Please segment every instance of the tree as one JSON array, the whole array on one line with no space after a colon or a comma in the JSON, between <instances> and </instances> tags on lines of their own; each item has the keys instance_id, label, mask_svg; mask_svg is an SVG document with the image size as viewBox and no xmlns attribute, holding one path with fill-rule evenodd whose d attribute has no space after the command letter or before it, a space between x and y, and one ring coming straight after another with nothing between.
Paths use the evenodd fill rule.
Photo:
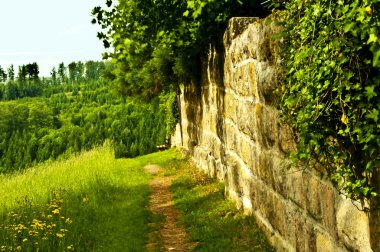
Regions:
<instances>
[{"instance_id":1,"label":"tree","mask_svg":"<svg viewBox=\"0 0 380 252\"><path fill-rule=\"evenodd\" d=\"M50 73L51 75L52 80L52 84L55 85L57 84L57 72L55 67L53 67Z\"/></svg>"},{"instance_id":2,"label":"tree","mask_svg":"<svg viewBox=\"0 0 380 252\"><path fill-rule=\"evenodd\" d=\"M77 63L77 77L76 75L77 81L78 83L82 81L84 76L85 64L84 66L83 62L79 61Z\"/></svg>"},{"instance_id":3,"label":"tree","mask_svg":"<svg viewBox=\"0 0 380 252\"><path fill-rule=\"evenodd\" d=\"M66 68L64 63L63 62L59 64L58 71L58 75L60 83L65 83L66 81Z\"/></svg>"},{"instance_id":4,"label":"tree","mask_svg":"<svg viewBox=\"0 0 380 252\"><path fill-rule=\"evenodd\" d=\"M105 31L98 33L98 37L103 43L106 48L113 46L113 52L104 54L106 58L111 57L117 64L113 74L113 83L117 90L125 95L144 94L150 96L155 95L161 90L175 89L180 82L199 81L199 65L200 55L205 52L211 42L220 42L228 20L232 16L261 16L268 13L262 9L258 0L247 0L217 1L202 0L194 1L190 0L184 1L160 0L122 0L113 6L112 0L107 0L107 6L112 9L108 10L96 6L92 13L94 18L92 22L100 24Z\"/></svg>"},{"instance_id":5,"label":"tree","mask_svg":"<svg viewBox=\"0 0 380 252\"><path fill-rule=\"evenodd\" d=\"M77 78L77 73L78 75L77 68L77 63L75 62L71 62L68 66L69 74L69 78L71 82L72 85Z\"/></svg>"},{"instance_id":6,"label":"tree","mask_svg":"<svg viewBox=\"0 0 380 252\"><path fill-rule=\"evenodd\" d=\"M102 62L91 61L87 61L85 64L85 78L88 80L95 80L99 79L101 73L105 67L105 64Z\"/></svg>"},{"instance_id":7,"label":"tree","mask_svg":"<svg viewBox=\"0 0 380 252\"><path fill-rule=\"evenodd\" d=\"M24 97L26 94L27 93L26 86L27 83L26 82L27 70L25 65L21 65L23 66L19 66L18 77L18 85L19 97Z\"/></svg>"},{"instance_id":8,"label":"tree","mask_svg":"<svg viewBox=\"0 0 380 252\"><path fill-rule=\"evenodd\" d=\"M37 63L35 61L34 63L30 63L26 65L26 73L28 76L29 81L34 80L40 78L38 77L39 73L39 67Z\"/></svg>"},{"instance_id":9,"label":"tree","mask_svg":"<svg viewBox=\"0 0 380 252\"><path fill-rule=\"evenodd\" d=\"M14 71L14 67L13 64L8 68L8 78L10 81L14 81L15 75Z\"/></svg>"},{"instance_id":10,"label":"tree","mask_svg":"<svg viewBox=\"0 0 380 252\"><path fill-rule=\"evenodd\" d=\"M6 82L7 78L7 74L6 73L0 65L0 82Z\"/></svg>"},{"instance_id":11,"label":"tree","mask_svg":"<svg viewBox=\"0 0 380 252\"><path fill-rule=\"evenodd\" d=\"M37 129L42 128L51 128L53 125L53 114L52 109L48 107L46 103L40 102L34 102L30 107L29 117L28 119L30 127Z\"/></svg>"}]
</instances>

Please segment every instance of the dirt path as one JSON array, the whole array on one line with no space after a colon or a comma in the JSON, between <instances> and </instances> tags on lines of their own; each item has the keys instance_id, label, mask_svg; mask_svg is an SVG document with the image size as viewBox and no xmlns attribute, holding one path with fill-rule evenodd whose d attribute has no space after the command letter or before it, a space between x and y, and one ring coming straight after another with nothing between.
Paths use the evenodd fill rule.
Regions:
<instances>
[{"instance_id":1,"label":"dirt path","mask_svg":"<svg viewBox=\"0 0 380 252\"><path fill-rule=\"evenodd\" d=\"M147 251L187 251L195 245L186 241L187 234L185 230L177 224L180 214L176 208L175 210L170 189L172 182L175 178L175 176L166 176L162 175L163 169L156 165L149 165L144 167L145 171L148 173L156 175L154 179L151 181L150 186L152 189L152 194L150 199L149 210L153 212L156 215L161 215L165 216L165 219L156 233L149 235L149 241L147 245ZM151 223L151 225L155 225L155 223Z\"/></svg>"}]
</instances>

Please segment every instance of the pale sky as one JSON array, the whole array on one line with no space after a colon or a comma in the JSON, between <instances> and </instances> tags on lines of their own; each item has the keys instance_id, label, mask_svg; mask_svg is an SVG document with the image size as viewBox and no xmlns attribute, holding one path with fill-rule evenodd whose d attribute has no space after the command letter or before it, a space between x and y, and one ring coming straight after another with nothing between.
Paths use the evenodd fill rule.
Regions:
<instances>
[{"instance_id":1,"label":"pale sky","mask_svg":"<svg viewBox=\"0 0 380 252\"><path fill-rule=\"evenodd\" d=\"M40 76L49 76L53 66L57 67L60 62L67 64L73 61L102 60L101 54L104 50L101 42L96 37L97 32L100 28L96 25L91 25L91 11L94 6L105 6L105 0L0 0L0 65L3 69L7 69L13 63L16 70L19 65L37 62L40 68Z\"/></svg>"}]
</instances>

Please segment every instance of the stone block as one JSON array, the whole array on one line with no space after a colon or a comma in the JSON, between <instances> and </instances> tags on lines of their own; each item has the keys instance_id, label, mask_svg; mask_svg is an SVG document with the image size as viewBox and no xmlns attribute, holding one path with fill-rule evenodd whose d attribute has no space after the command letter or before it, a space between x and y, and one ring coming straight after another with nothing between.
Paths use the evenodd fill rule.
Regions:
<instances>
[{"instance_id":1,"label":"stone block","mask_svg":"<svg viewBox=\"0 0 380 252\"><path fill-rule=\"evenodd\" d=\"M236 129L232 125L228 124L226 126L226 145L227 149L231 150L232 151L236 151L237 147L237 133Z\"/></svg>"},{"instance_id":2,"label":"stone block","mask_svg":"<svg viewBox=\"0 0 380 252\"><path fill-rule=\"evenodd\" d=\"M272 65L268 62L261 62L263 61L256 63L257 83L257 88L258 92L257 92L259 96L261 101L268 105L274 105L276 100L280 98L275 92L275 91L279 84L278 81L278 69L274 66Z\"/></svg>"},{"instance_id":3,"label":"stone block","mask_svg":"<svg viewBox=\"0 0 380 252\"><path fill-rule=\"evenodd\" d=\"M257 210L259 208L261 201L260 203L258 196L259 198L259 191L258 193L259 188L258 187L260 186L258 181L256 179L252 179L249 184L250 188L250 192L251 194L249 196L251 200L252 204L253 211Z\"/></svg>"},{"instance_id":4,"label":"stone block","mask_svg":"<svg viewBox=\"0 0 380 252\"><path fill-rule=\"evenodd\" d=\"M370 241L369 222L368 217L366 213L358 209L359 206L355 206L354 203L349 200L344 198L341 196L338 203L336 219L338 235L339 239L342 240L347 248L353 251L371 251Z\"/></svg>"},{"instance_id":5,"label":"stone block","mask_svg":"<svg viewBox=\"0 0 380 252\"><path fill-rule=\"evenodd\" d=\"M276 192L283 196L285 198L287 198L287 178L289 171L286 165L284 158L277 153L274 152L273 157L272 155L273 165L273 174L274 184Z\"/></svg>"},{"instance_id":6,"label":"stone block","mask_svg":"<svg viewBox=\"0 0 380 252\"><path fill-rule=\"evenodd\" d=\"M278 126L277 112L272 108L264 106L261 104L256 104L255 114L256 116L256 122L258 137L258 141L262 148L273 148L278 140L277 135L278 137L278 130L277 126Z\"/></svg>"},{"instance_id":7,"label":"stone block","mask_svg":"<svg viewBox=\"0 0 380 252\"><path fill-rule=\"evenodd\" d=\"M320 188L320 193L321 205L323 217L322 221L323 225L332 237L335 239L337 238L336 217L336 208L337 193L335 189L330 186L323 184L322 184Z\"/></svg>"},{"instance_id":8,"label":"stone block","mask_svg":"<svg viewBox=\"0 0 380 252\"><path fill-rule=\"evenodd\" d=\"M227 170L226 185L228 189L233 191L236 192L237 195L241 195L242 194L240 180L241 182L240 175L240 170L239 165L236 159L228 154L227 165Z\"/></svg>"},{"instance_id":9,"label":"stone block","mask_svg":"<svg viewBox=\"0 0 380 252\"><path fill-rule=\"evenodd\" d=\"M295 142L291 128L287 125L283 124L284 125L278 125L279 129L279 147L280 151L287 154L288 153L294 152L296 150L296 146Z\"/></svg>"},{"instance_id":10,"label":"stone block","mask_svg":"<svg viewBox=\"0 0 380 252\"><path fill-rule=\"evenodd\" d=\"M293 169L289 170L286 176L287 185L286 188L287 197L300 207L304 209L305 209L307 195L306 194L308 188L304 187L304 178L303 171L301 170L300 170ZM318 191L317 190L316 195L318 195Z\"/></svg>"},{"instance_id":11,"label":"stone block","mask_svg":"<svg viewBox=\"0 0 380 252\"><path fill-rule=\"evenodd\" d=\"M225 114L226 118L228 118L232 120L235 124L237 121L237 108L238 104L236 99L234 95L230 92L226 92L225 99L224 97Z\"/></svg>"},{"instance_id":12,"label":"stone block","mask_svg":"<svg viewBox=\"0 0 380 252\"><path fill-rule=\"evenodd\" d=\"M270 151L268 151L262 150L259 155L259 162L258 167L260 171L260 177L270 188L275 189L274 185L273 170L273 161L272 157L273 153Z\"/></svg>"},{"instance_id":13,"label":"stone block","mask_svg":"<svg viewBox=\"0 0 380 252\"><path fill-rule=\"evenodd\" d=\"M229 20L228 27L224 35L223 42L224 42L224 46L227 48L231 45L232 41L247 29L248 25L259 20L259 18L255 17L234 17Z\"/></svg>"},{"instance_id":14,"label":"stone block","mask_svg":"<svg viewBox=\"0 0 380 252\"><path fill-rule=\"evenodd\" d=\"M253 172L254 161L253 157L255 149L255 147L251 145L251 144L247 139L241 138L240 138L240 146L239 155L244 162L251 171Z\"/></svg>"},{"instance_id":15,"label":"stone block","mask_svg":"<svg viewBox=\"0 0 380 252\"><path fill-rule=\"evenodd\" d=\"M314 252L317 250L316 245L316 231L313 223L309 222L306 219L306 223L305 225L306 229L305 244L305 251L308 252Z\"/></svg>"},{"instance_id":16,"label":"stone block","mask_svg":"<svg viewBox=\"0 0 380 252\"><path fill-rule=\"evenodd\" d=\"M307 231L306 223L306 219L304 215L302 213L298 212L297 213L298 216L295 221L296 223L296 229L295 227L296 235L295 234L296 242L296 251L305 251L306 249L305 245L306 246L305 242L306 238L306 229Z\"/></svg>"},{"instance_id":17,"label":"stone block","mask_svg":"<svg viewBox=\"0 0 380 252\"><path fill-rule=\"evenodd\" d=\"M304 182L304 186L306 198L306 209L311 216L316 220L320 222L322 219L321 198L320 200L319 192L321 188L321 182L316 178L312 175L307 172L304 172L303 175Z\"/></svg>"},{"instance_id":18,"label":"stone block","mask_svg":"<svg viewBox=\"0 0 380 252\"><path fill-rule=\"evenodd\" d=\"M217 171L216 162L215 158L211 155L209 153L209 157L208 155L207 159L208 175L212 178L216 178L217 176Z\"/></svg>"},{"instance_id":19,"label":"stone block","mask_svg":"<svg viewBox=\"0 0 380 252\"><path fill-rule=\"evenodd\" d=\"M273 217L270 219L269 220L273 227L279 232L281 236L285 236L285 231L286 227L285 222L285 218L286 206L284 202L281 198L274 194L273 197L273 207L274 205Z\"/></svg>"},{"instance_id":20,"label":"stone block","mask_svg":"<svg viewBox=\"0 0 380 252\"><path fill-rule=\"evenodd\" d=\"M251 112L252 104L244 102L240 102L237 107L237 124L239 129L245 134L249 136L253 134L254 129L254 125L252 122L255 120L254 113Z\"/></svg>"},{"instance_id":21,"label":"stone block","mask_svg":"<svg viewBox=\"0 0 380 252\"><path fill-rule=\"evenodd\" d=\"M231 75L232 79L230 82L232 86L231 87L237 94L244 97L248 97L252 95L251 84L249 81L249 75L247 75L248 68L246 64L242 66L236 67L232 70Z\"/></svg>"},{"instance_id":22,"label":"stone block","mask_svg":"<svg viewBox=\"0 0 380 252\"><path fill-rule=\"evenodd\" d=\"M297 219L300 218L301 213L299 209L290 204L287 204L285 211L285 223L286 227L285 234L285 238L295 249L296 245L296 236L298 235L296 231L297 229Z\"/></svg>"},{"instance_id":23,"label":"stone block","mask_svg":"<svg viewBox=\"0 0 380 252\"><path fill-rule=\"evenodd\" d=\"M319 252L335 252L342 251L329 235L328 235L325 233L318 230L316 236L316 251Z\"/></svg>"},{"instance_id":24,"label":"stone block","mask_svg":"<svg viewBox=\"0 0 380 252\"><path fill-rule=\"evenodd\" d=\"M266 187L261 184L255 184L254 187L255 196L254 201L254 207L259 211L261 216L262 216L266 219L268 219L270 215L269 213L271 212L270 208L272 207L270 196L268 191Z\"/></svg>"},{"instance_id":25,"label":"stone block","mask_svg":"<svg viewBox=\"0 0 380 252\"><path fill-rule=\"evenodd\" d=\"M251 96L254 100L258 100L259 96L257 83L258 83L256 70L256 65L255 61L249 63L246 72L247 70L247 75L250 87L251 92Z\"/></svg>"}]
</instances>

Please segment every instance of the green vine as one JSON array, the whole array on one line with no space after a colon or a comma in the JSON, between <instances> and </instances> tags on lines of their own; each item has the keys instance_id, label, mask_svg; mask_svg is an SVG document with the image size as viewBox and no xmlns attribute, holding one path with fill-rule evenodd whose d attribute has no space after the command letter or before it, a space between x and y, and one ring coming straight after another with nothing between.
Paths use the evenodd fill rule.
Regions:
<instances>
[{"instance_id":1,"label":"green vine","mask_svg":"<svg viewBox=\"0 0 380 252\"><path fill-rule=\"evenodd\" d=\"M341 192L353 199L368 199L376 197L374 171L380 167L380 98L380 0L293 0L285 3L284 22L286 40L283 53L285 72L285 81L280 90L283 94L281 106L284 118L294 128L299 148L293 157L302 163L309 165L313 162L326 168L329 176Z\"/></svg>"}]
</instances>

